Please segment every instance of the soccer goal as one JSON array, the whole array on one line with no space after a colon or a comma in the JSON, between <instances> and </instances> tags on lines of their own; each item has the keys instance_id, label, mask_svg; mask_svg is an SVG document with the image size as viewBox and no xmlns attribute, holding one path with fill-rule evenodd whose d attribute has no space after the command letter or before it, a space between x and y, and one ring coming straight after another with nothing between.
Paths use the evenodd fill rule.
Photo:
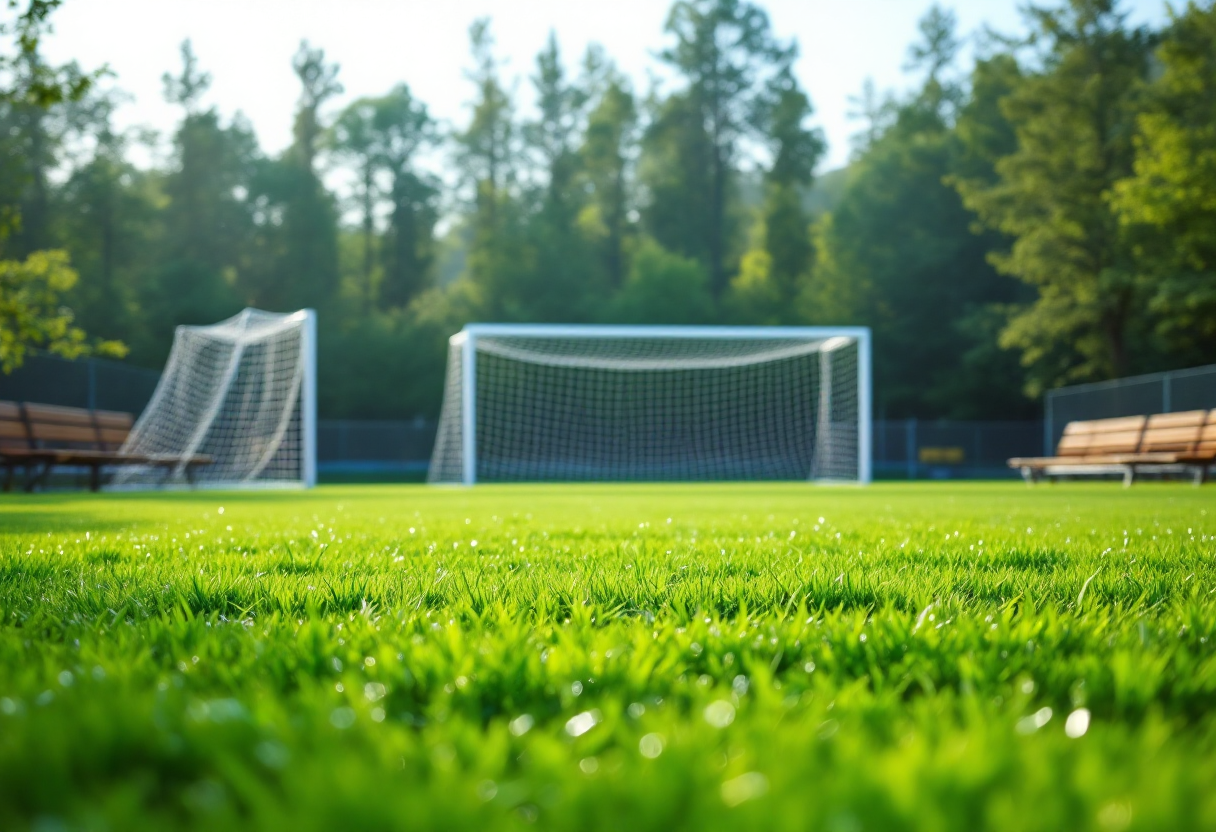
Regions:
<instances>
[{"instance_id":1,"label":"soccer goal","mask_svg":"<svg viewBox=\"0 0 1216 832\"><path fill-rule=\"evenodd\" d=\"M199 454L212 458L209 464L197 466L191 477L198 485L216 487L312 487L316 480L316 318L313 310L282 314L247 308L235 316L212 326L178 326L167 365L148 405L135 424L121 452L145 456L183 459L176 467L136 467L120 469L113 482L117 487L182 483L187 479L186 459Z\"/></svg>"},{"instance_id":2,"label":"soccer goal","mask_svg":"<svg viewBox=\"0 0 1216 832\"><path fill-rule=\"evenodd\" d=\"M526 481L813 480L869 482L871 474L870 335L869 328L516 325L473 324L451 337L442 412L428 477L433 484Z\"/></svg>"}]
</instances>

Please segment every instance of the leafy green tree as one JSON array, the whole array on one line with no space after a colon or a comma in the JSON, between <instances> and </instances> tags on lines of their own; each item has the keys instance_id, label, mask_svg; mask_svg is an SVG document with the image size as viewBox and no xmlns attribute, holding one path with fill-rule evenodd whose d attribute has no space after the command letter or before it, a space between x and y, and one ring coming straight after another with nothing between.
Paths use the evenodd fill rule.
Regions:
<instances>
[{"instance_id":1,"label":"leafy green tree","mask_svg":"<svg viewBox=\"0 0 1216 832\"><path fill-rule=\"evenodd\" d=\"M556 35L551 31L546 44L536 59L536 74L531 78L537 97L538 118L524 127L524 136L528 145L538 157L544 181L544 204L565 215L575 213L578 206L578 196L575 191L579 160L575 145L589 95L586 89L567 80Z\"/></svg>"},{"instance_id":2,"label":"leafy green tree","mask_svg":"<svg viewBox=\"0 0 1216 832\"><path fill-rule=\"evenodd\" d=\"M1138 273L1151 296L1150 309L1169 354L1165 361L1174 366L1210 362L1216 351L1216 7L1191 3L1165 32L1157 57L1159 72L1146 90L1145 110L1139 114L1132 175L1114 185L1112 202L1124 229L1133 241Z\"/></svg>"},{"instance_id":3,"label":"leafy green tree","mask_svg":"<svg viewBox=\"0 0 1216 832\"><path fill-rule=\"evenodd\" d=\"M524 219L512 188L519 144L512 102L499 76L499 62L493 52L494 43L488 19L479 19L469 27L474 66L468 75L476 89L469 126L455 134L457 158L463 182L472 189L472 215L467 219L469 239L464 276L478 286L476 294L485 305L484 313L510 319L528 320L527 298L515 297L510 288L519 277L534 267L534 252L526 245Z\"/></svg>"},{"instance_id":4,"label":"leafy green tree","mask_svg":"<svg viewBox=\"0 0 1216 832\"><path fill-rule=\"evenodd\" d=\"M537 163L537 181L528 218L528 245L534 253L535 268L520 275L510 288L515 303L532 319L554 321L588 320L602 301L608 281L596 264L592 245L577 222L589 199L582 175L583 156L577 151L591 94L588 79L573 83L567 77L556 38L552 33L544 49L538 54L532 82L536 92L538 114L535 120L524 125L523 136ZM596 71L597 53L591 52L590 70Z\"/></svg>"},{"instance_id":5,"label":"leafy green tree","mask_svg":"<svg viewBox=\"0 0 1216 832\"><path fill-rule=\"evenodd\" d=\"M713 322L714 306L707 273L703 265L691 258L665 250L655 241L646 239L641 242L631 258L631 268L626 282L608 307L606 318L613 322L643 324L701 324Z\"/></svg>"},{"instance_id":6,"label":"leafy green tree","mask_svg":"<svg viewBox=\"0 0 1216 832\"><path fill-rule=\"evenodd\" d=\"M456 136L458 159L468 180L473 184L478 224L491 227L498 203L507 186L512 158L516 152L517 144L512 102L499 77L499 63L493 53L494 42L488 18L481 18L470 26L470 38L475 68L467 74L477 89L470 125Z\"/></svg>"},{"instance_id":7,"label":"leafy green tree","mask_svg":"<svg viewBox=\"0 0 1216 832\"><path fill-rule=\"evenodd\" d=\"M1001 344L1021 352L1031 392L1064 383L1126 375L1148 351L1134 348L1142 337L1141 314L1147 302L1142 284L1137 279L1132 247L1109 200L1113 185L1133 173L1133 145L1140 84L1147 71L1152 37L1144 30L1129 30L1116 0L1071 0L1060 9L1029 8L1034 43L1042 45L1041 69L1027 74L1002 102L1002 110L1015 129L1018 149L996 162L996 182L965 181L958 186L967 204L990 227L1013 239L1011 247L991 255L996 268L1035 287L1038 298L1014 314L1001 335Z\"/></svg>"},{"instance_id":8,"label":"leafy green tree","mask_svg":"<svg viewBox=\"0 0 1216 832\"><path fill-rule=\"evenodd\" d=\"M284 222L287 244L284 271L276 282L283 303L289 306L321 306L336 294L338 281L337 250L337 214L333 199L319 177L316 167L319 140L323 131L320 121L320 109L331 99L342 92L342 87L337 81L338 65L326 63L323 50L314 48L303 42L293 61L293 68L301 84L301 93L294 126L294 142L287 155L287 172L288 195L285 203Z\"/></svg>"},{"instance_id":9,"label":"leafy green tree","mask_svg":"<svg viewBox=\"0 0 1216 832\"><path fill-rule=\"evenodd\" d=\"M922 23L922 39L911 49L911 68L924 72L924 81L914 96L890 109L888 126L860 146L839 203L817 228L818 263L801 296L802 314L816 323L858 323L874 328L876 412L886 417L933 416L1004 418L1029 414L1016 373L1010 380L1009 370L1017 365L997 352L975 352L977 333L992 322L994 304L1007 304L1017 297L1017 283L1000 275L986 262L987 252L1001 242L996 236L972 233L974 218L947 182L964 154L954 129L961 93L945 71L953 65L957 40L941 30L952 25L950 17L932 9Z\"/></svg>"},{"instance_id":10,"label":"leafy green tree","mask_svg":"<svg viewBox=\"0 0 1216 832\"><path fill-rule=\"evenodd\" d=\"M21 53L9 66L9 94L0 98L0 147L4 152L0 165L0 198L6 206L0 212L0 241L5 241L4 249L13 255L22 256L54 246L54 188L51 178L62 157L65 142L72 133L79 132L73 118L81 111L76 105L85 92L73 97L43 102L38 91L46 76L71 80L86 77L74 62L49 71L40 53L35 50Z\"/></svg>"},{"instance_id":11,"label":"leafy green tree","mask_svg":"<svg viewBox=\"0 0 1216 832\"><path fill-rule=\"evenodd\" d=\"M158 193L152 176L132 164L126 156L130 138L112 128L112 112L117 102L114 95L91 92L83 101L91 147L84 159L74 167L55 197L56 236L74 256L74 264L82 279L66 297L76 313L76 320L87 330L109 338L128 337L132 331L143 325L138 294L141 275L147 273L154 261L150 253L155 248Z\"/></svg>"},{"instance_id":12,"label":"leafy green tree","mask_svg":"<svg viewBox=\"0 0 1216 832\"><path fill-rule=\"evenodd\" d=\"M344 109L330 128L329 143L337 157L351 165L356 175L356 200L361 216L362 261L359 287L364 311L370 310L374 303L376 293L375 268L377 260L375 214L379 191L376 179L380 161L377 150L375 121L377 104L371 99L362 98L353 102Z\"/></svg>"},{"instance_id":13,"label":"leafy green tree","mask_svg":"<svg viewBox=\"0 0 1216 832\"><path fill-rule=\"evenodd\" d=\"M757 323L794 322L793 302L802 284L809 276L814 254L805 196L813 180L814 170L826 147L821 133L805 126L812 111L810 101L788 66L773 79L767 95L758 106L758 122L773 160L764 175L762 205L752 247L743 257L739 274L732 282L732 303L744 320Z\"/></svg>"},{"instance_id":14,"label":"leafy green tree","mask_svg":"<svg viewBox=\"0 0 1216 832\"><path fill-rule=\"evenodd\" d=\"M306 39L301 44L292 61L293 69L301 85L301 92L293 128L294 141L290 153L302 169L315 173L316 159L324 130L320 118L320 110L329 100L343 92L343 87L337 79L339 65L326 63L323 49L311 47Z\"/></svg>"},{"instance_id":15,"label":"leafy green tree","mask_svg":"<svg viewBox=\"0 0 1216 832\"><path fill-rule=\"evenodd\" d=\"M127 351L121 343L110 341L91 346L84 331L74 325L73 312L62 305L62 298L76 283L77 275L70 267L67 254L62 251L43 251L33 253L23 260L0 260L0 369L7 374L22 364L29 348L40 348L71 358L93 352L120 357Z\"/></svg>"},{"instance_id":16,"label":"leafy green tree","mask_svg":"<svg viewBox=\"0 0 1216 832\"><path fill-rule=\"evenodd\" d=\"M13 38L16 47L12 54L0 54L0 74L8 75L25 70L32 70L25 83L0 88L0 101L7 103L19 102L33 104L46 108L52 105L80 99L97 79L108 71L104 68L88 73L82 73L72 64L62 67L50 66L37 59L41 40L49 30L49 18L64 0L30 0L13 18L0 22L0 36ZM8 9L18 9L21 4L16 0L7 0Z\"/></svg>"},{"instance_id":17,"label":"leafy green tree","mask_svg":"<svg viewBox=\"0 0 1216 832\"><path fill-rule=\"evenodd\" d=\"M632 226L630 215L633 210L632 179L634 144L638 114L635 100L626 80L610 67L598 74L580 149L582 177L589 189L588 201L578 220L584 234L597 243L599 258L610 288L619 288L624 282L626 265L625 250Z\"/></svg>"},{"instance_id":18,"label":"leafy green tree","mask_svg":"<svg viewBox=\"0 0 1216 832\"><path fill-rule=\"evenodd\" d=\"M81 100L101 72L83 73L74 63L55 68L42 61L39 50L41 39L49 29L48 17L60 4L59 0L32 0L12 19L0 23L0 36L13 36L16 48L11 55L0 53L0 76L6 82L0 89L0 242L6 250L15 250L21 259L0 259L0 367L6 374L22 364L29 348L43 348L71 358L95 351L121 357L126 346L113 341L90 345L84 330L74 325L74 313L64 305L65 296L77 284L78 276L70 267L67 253L60 250L40 250L51 242L49 169L54 165L58 138L48 126L50 108ZM8 9L18 8L16 0L8 0ZM16 231L16 240L7 239Z\"/></svg>"},{"instance_id":19,"label":"leafy green tree","mask_svg":"<svg viewBox=\"0 0 1216 832\"><path fill-rule=\"evenodd\" d=\"M213 322L235 312L242 305L235 286L250 231L250 207L239 195L246 186L258 151L251 129L240 120L224 127L215 108L203 108L201 101L210 84L210 76L200 69L189 40L180 47L183 63L181 75L164 74L165 99L183 108L184 117L173 137L172 166L161 181L164 203L159 218L158 264L139 289L146 325L133 341L134 358L153 367L165 360L175 325Z\"/></svg>"},{"instance_id":20,"label":"leafy green tree","mask_svg":"<svg viewBox=\"0 0 1216 832\"><path fill-rule=\"evenodd\" d=\"M789 63L793 48L781 45L773 38L768 17L761 7L745 0L677 0L667 18L665 30L676 42L660 54L661 59L684 77L687 86L675 103L674 111L662 115L674 116L675 124L682 128L674 138L688 140L687 131L705 133L689 149L705 155L706 172L703 226L705 231L704 256L715 296L726 287L729 269L727 260L730 248L729 203L740 139L749 133L764 75ZM680 246L677 250L697 256L701 254ZM689 210L698 203L688 201L681 210Z\"/></svg>"},{"instance_id":21,"label":"leafy green tree","mask_svg":"<svg viewBox=\"0 0 1216 832\"><path fill-rule=\"evenodd\" d=\"M406 84L399 84L386 96L374 102L373 124L377 162L389 179L388 193L391 207L385 253L384 278L381 287L380 300L385 307L406 306L427 286L435 257L434 227L438 219L437 201L439 189L434 179L419 171L415 163L419 153L438 144L440 137L425 104L413 96Z\"/></svg>"},{"instance_id":22,"label":"leafy green tree","mask_svg":"<svg viewBox=\"0 0 1216 832\"><path fill-rule=\"evenodd\" d=\"M697 108L688 94L681 92L661 100L652 97L647 103L649 121L642 136L638 175L644 198L641 209L642 225L646 232L664 248L695 259L707 267L714 257L709 241L714 234L734 238L738 232L736 218L732 213L724 216L724 226L714 231L713 191L715 187L711 173L714 149Z\"/></svg>"},{"instance_id":23,"label":"leafy green tree","mask_svg":"<svg viewBox=\"0 0 1216 832\"><path fill-rule=\"evenodd\" d=\"M245 286L248 298L261 307L278 310L325 306L337 296L339 286L337 205L315 169L324 131L319 111L343 89L337 80L338 66L326 62L323 50L314 48L304 41L293 59L293 69L302 87L293 127L293 144L279 159L260 162L250 180L257 230L252 263Z\"/></svg>"}]
</instances>

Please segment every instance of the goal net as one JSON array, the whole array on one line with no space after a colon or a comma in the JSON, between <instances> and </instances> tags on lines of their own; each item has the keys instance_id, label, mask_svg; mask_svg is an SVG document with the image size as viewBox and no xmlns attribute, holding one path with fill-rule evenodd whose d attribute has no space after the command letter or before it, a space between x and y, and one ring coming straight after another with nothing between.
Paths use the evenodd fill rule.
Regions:
<instances>
[{"instance_id":1,"label":"goal net","mask_svg":"<svg viewBox=\"0 0 1216 832\"><path fill-rule=\"evenodd\" d=\"M248 308L233 317L210 326L178 326L166 367L149 404L135 424L121 452L178 461L175 465L120 468L113 483L118 486L159 485L191 481L208 486L310 486L315 484L315 314L311 309L285 315ZM202 454L211 460L188 471L187 460Z\"/></svg>"},{"instance_id":2,"label":"goal net","mask_svg":"<svg viewBox=\"0 0 1216 832\"><path fill-rule=\"evenodd\" d=\"M692 327L471 325L450 339L444 401L428 478L433 484L513 481L814 480L870 481L869 329L862 328Z\"/></svg>"}]
</instances>

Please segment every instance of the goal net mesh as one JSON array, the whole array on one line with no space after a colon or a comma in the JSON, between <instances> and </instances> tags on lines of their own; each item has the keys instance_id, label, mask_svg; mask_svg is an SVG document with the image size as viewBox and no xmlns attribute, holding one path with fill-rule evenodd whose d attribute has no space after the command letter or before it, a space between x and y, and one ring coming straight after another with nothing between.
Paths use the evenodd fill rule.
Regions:
<instances>
[{"instance_id":1,"label":"goal net mesh","mask_svg":"<svg viewBox=\"0 0 1216 832\"><path fill-rule=\"evenodd\" d=\"M519 335L479 335L475 341L475 469L477 482L603 480L641 481L700 480L859 479L858 343L855 338L777 339L654 337L586 337ZM463 344L451 343L442 413L428 478L433 482L462 482L464 447Z\"/></svg>"},{"instance_id":2,"label":"goal net mesh","mask_svg":"<svg viewBox=\"0 0 1216 832\"><path fill-rule=\"evenodd\" d=\"M304 475L301 391L307 365L304 339L305 313L283 314L247 309L231 318L211 326L178 326L168 362L152 398L132 430L121 452L180 460L197 454L211 457L210 464L196 466L191 478L196 482L231 485L303 482ZM186 465L182 462L174 466L141 466L118 469L115 485L152 485L186 481Z\"/></svg>"}]
</instances>

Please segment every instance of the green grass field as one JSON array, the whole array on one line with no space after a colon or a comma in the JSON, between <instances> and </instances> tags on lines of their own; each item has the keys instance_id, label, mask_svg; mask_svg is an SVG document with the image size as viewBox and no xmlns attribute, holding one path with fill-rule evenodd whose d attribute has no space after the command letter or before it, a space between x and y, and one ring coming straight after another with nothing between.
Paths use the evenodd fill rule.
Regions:
<instances>
[{"instance_id":1,"label":"green grass field","mask_svg":"<svg viewBox=\"0 0 1216 832\"><path fill-rule=\"evenodd\" d=\"M831 488L797 485L479 487L472 491L418 486L327 487L309 493L8 496L0 509L0 829L256 829L329 830L534 828L584 830L1170 830L1216 829L1216 490L1173 486L967 484Z\"/></svg>"}]
</instances>

